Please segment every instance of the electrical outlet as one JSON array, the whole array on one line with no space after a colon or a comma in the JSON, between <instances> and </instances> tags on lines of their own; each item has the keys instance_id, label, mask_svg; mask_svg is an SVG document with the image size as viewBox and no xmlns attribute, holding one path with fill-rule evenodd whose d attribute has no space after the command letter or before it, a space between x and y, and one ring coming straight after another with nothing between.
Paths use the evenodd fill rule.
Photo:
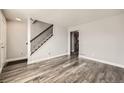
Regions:
<instances>
[{"instance_id":1,"label":"electrical outlet","mask_svg":"<svg viewBox=\"0 0 124 93\"><path fill-rule=\"evenodd\" d=\"M49 51L48 55L50 56L51 54Z\"/></svg>"},{"instance_id":2,"label":"electrical outlet","mask_svg":"<svg viewBox=\"0 0 124 93\"><path fill-rule=\"evenodd\" d=\"M92 56L94 56L94 53L92 53Z\"/></svg>"},{"instance_id":3,"label":"electrical outlet","mask_svg":"<svg viewBox=\"0 0 124 93\"><path fill-rule=\"evenodd\" d=\"M84 53L80 53L82 55L86 55Z\"/></svg>"},{"instance_id":4,"label":"electrical outlet","mask_svg":"<svg viewBox=\"0 0 124 93\"><path fill-rule=\"evenodd\" d=\"M23 52L19 53L22 55L23 55Z\"/></svg>"}]
</instances>

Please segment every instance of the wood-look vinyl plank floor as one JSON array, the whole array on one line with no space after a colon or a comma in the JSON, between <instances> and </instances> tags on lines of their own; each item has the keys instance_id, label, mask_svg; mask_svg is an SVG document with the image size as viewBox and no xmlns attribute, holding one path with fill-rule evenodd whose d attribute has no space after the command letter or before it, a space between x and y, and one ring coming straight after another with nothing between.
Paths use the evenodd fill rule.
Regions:
<instances>
[{"instance_id":1,"label":"wood-look vinyl plank floor","mask_svg":"<svg viewBox=\"0 0 124 93\"><path fill-rule=\"evenodd\" d=\"M124 68L120 68L115 66L105 64L89 60L76 57L73 56L71 57L67 55L59 57L55 58L54 58L44 61L28 65L24 63L22 63L6 66L8 67L5 67L0 75L0 82L7 83L123 83L124 81Z\"/></svg>"}]
</instances>

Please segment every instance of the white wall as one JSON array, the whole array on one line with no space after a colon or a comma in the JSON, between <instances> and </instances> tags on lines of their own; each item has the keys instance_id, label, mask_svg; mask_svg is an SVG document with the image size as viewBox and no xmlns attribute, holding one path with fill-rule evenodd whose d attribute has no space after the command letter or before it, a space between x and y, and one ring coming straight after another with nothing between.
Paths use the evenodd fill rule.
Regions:
<instances>
[{"instance_id":1,"label":"white wall","mask_svg":"<svg viewBox=\"0 0 124 93\"><path fill-rule=\"evenodd\" d=\"M70 31L79 30L79 54L85 56L101 60L110 62L114 64L124 65L124 14L120 15L114 16L111 17L96 21L85 24L79 25L74 27L70 27L68 31L68 35ZM70 51L70 46L68 46L68 48ZM68 37L68 41L69 39L71 37ZM68 52L69 54L69 50Z\"/></svg>"},{"instance_id":2,"label":"white wall","mask_svg":"<svg viewBox=\"0 0 124 93\"><path fill-rule=\"evenodd\" d=\"M50 58L61 55L66 54L67 54L67 29L65 28L54 25L53 31L53 35L45 44L44 43L42 47L41 45L41 48L37 50L34 54L31 54L33 55L29 57L29 59L28 64L29 64L41 61L42 60Z\"/></svg>"},{"instance_id":3,"label":"white wall","mask_svg":"<svg viewBox=\"0 0 124 93\"><path fill-rule=\"evenodd\" d=\"M7 24L7 60L16 59L20 58L24 58L27 57L27 48L26 44L27 40L27 27L26 23L13 21L8 21Z\"/></svg>"}]
</instances>

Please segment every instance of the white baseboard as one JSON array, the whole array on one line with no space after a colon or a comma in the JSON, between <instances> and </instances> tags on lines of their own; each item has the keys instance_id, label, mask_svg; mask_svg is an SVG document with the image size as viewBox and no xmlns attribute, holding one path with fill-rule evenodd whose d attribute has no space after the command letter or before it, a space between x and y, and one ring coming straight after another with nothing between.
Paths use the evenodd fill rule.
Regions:
<instances>
[{"instance_id":1,"label":"white baseboard","mask_svg":"<svg viewBox=\"0 0 124 93\"><path fill-rule=\"evenodd\" d=\"M18 57L20 58L15 58L7 59L6 62L10 62L18 60L27 59L27 57Z\"/></svg>"},{"instance_id":2,"label":"white baseboard","mask_svg":"<svg viewBox=\"0 0 124 93\"><path fill-rule=\"evenodd\" d=\"M98 59L85 56L81 55L79 55L79 58L82 58L91 60L102 63L111 65L119 67L124 68L124 65L115 63L108 61L106 61Z\"/></svg>"},{"instance_id":3,"label":"white baseboard","mask_svg":"<svg viewBox=\"0 0 124 93\"><path fill-rule=\"evenodd\" d=\"M30 64L37 63L43 61L53 58L60 57L61 56L68 55L68 53L63 53L65 54L62 54L54 56L48 58L44 58L36 60L30 61L29 59L28 64Z\"/></svg>"}]
</instances>

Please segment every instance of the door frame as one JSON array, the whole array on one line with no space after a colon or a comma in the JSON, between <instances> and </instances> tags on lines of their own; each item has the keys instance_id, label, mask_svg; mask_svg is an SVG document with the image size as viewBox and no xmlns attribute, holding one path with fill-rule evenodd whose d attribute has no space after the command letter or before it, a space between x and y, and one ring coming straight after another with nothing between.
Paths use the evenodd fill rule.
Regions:
<instances>
[{"instance_id":1,"label":"door frame","mask_svg":"<svg viewBox=\"0 0 124 93\"><path fill-rule=\"evenodd\" d=\"M2 69L5 64L6 60L6 20L4 16L0 10L0 73Z\"/></svg>"}]
</instances>

